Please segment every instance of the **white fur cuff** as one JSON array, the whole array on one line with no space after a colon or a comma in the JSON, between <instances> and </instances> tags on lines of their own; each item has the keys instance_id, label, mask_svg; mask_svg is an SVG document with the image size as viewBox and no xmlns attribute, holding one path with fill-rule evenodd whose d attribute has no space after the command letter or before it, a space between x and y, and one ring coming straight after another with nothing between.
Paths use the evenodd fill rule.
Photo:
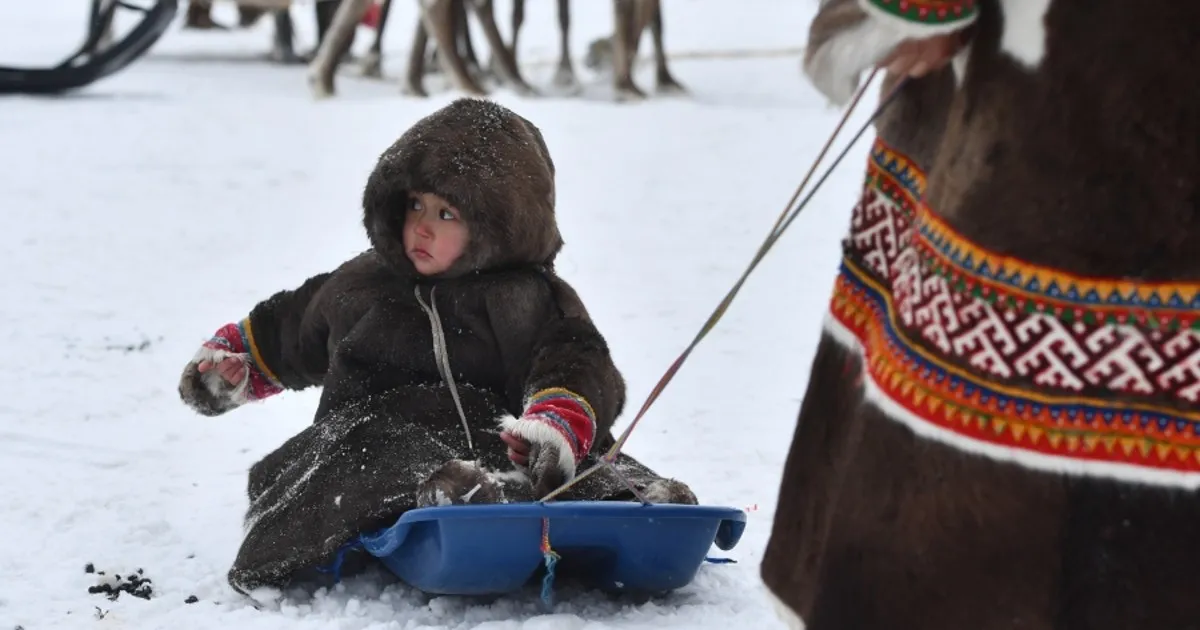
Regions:
<instances>
[{"instance_id":1,"label":"white fur cuff","mask_svg":"<svg viewBox=\"0 0 1200 630\"><path fill-rule=\"evenodd\" d=\"M201 346L191 362L197 364L203 361L210 361L214 364L214 368L202 374L201 379L205 387L213 396L226 398L239 406L246 404L249 400L250 392L249 355L244 353L236 353L221 349L212 348L207 346ZM239 359L243 365L243 379L235 386L227 382L215 367L226 359L231 357Z\"/></svg>"},{"instance_id":2,"label":"white fur cuff","mask_svg":"<svg viewBox=\"0 0 1200 630\"><path fill-rule=\"evenodd\" d=\"M539 443L554 446L558 451L558 467L563 472L565 481L573 479L576 473L575 456L568 439L546 422L535 418L526 417L518 419L511 415L505 415L498 419L501 428L530 443Z\"/></svg>"},{"instance_id":3,"label":"white fur cuff","mask_svg":"<svg viewBox=\"0 0 1200 630\"><path fill-rule=\"evenodd\" d=\"M834 104L840 107L846 105L858 89L862 73L876 66L902 42L909 39L920 39L957 31L967 27L974 21L974 16L944 24L918 24L887 13L867 0L856 0L859 6L866 15L866 19L828 39L806 56L804 71L816 88Z\"/></svg>"},{"instance_id":4,"label":"white fur cuff","mask_svg":"<svg viewBox=\"0 0 1200 630\"><path fill-rule=\"evenodd\" d=\"M840 107L846 105L854 95L859 86L861 74L877 65L901 42L906 39L906 35L888 23L875 18L868 18L826 41L808 56L804 65L804 71L816 88L834 104Z\"/></svg>"}]
</instances>

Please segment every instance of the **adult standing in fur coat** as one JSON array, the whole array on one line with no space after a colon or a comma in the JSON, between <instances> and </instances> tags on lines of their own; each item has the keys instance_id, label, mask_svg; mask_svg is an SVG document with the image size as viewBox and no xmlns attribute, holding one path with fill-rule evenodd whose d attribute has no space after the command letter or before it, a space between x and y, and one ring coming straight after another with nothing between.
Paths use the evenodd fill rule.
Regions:
<instances>
[{"instance_id":1,"label":"adult standing in fur coat","mask_svg":"<svg viewBox=\"0 0 1200 630\"><path fill-rule=\"evenodd\" d=\"M625 403L625 387L605 342L574 290L553 272L552 262L563 244L555 220L554 166L540 132L533 124L496 103L462 98L416 123L379 160L365 187L363 222L373 248L339 267L262 301L242 321L222 327L186 366L179 386L182 400L202 414L216 415L287 390L324 387L313 424L250 469L245 537L228 579L243 593L260 585L281 586L330 562L339 547L358 534L390 525L406 509L451 503L486 503L533 500L560 486L614 443L610 428ZM662 478L623 453L614 465L652 502L696 503L686 484ZM632 499L624 484L607 469L583 480L562 496L568 499Z\"/></svg>"},{"instance_id":2,"label":"adult standing in fur coat","mask_svg":"<svg viewBox=\"0 0 1200 630\"><path fill-rule=\"evenodd\" d=\"M1200 618L1199 539L1192 534L1200 516L1200 161L1200 3L1156 0L824 0L811 28L804 69L817 87L835 102L846 103L864 72L877 64L914 73L879 119L862 198L853 213L838 278L783 476L777 513L760 572L785 617L812 630L863 628L1092 629L1194 627Z\"/></svg>"}]
</instances>

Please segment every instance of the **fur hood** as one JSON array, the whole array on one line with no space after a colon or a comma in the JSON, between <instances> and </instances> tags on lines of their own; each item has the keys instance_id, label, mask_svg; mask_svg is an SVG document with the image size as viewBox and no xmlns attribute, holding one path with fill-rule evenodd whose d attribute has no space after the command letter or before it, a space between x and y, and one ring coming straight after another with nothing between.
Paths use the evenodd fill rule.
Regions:
<instances>
[{"instance_id":1,"label":"fur hood","mask_svg":"<svg viewBox=\"0 0 1200 630\"><path fill-rule=\"evenodd\" d=\"M530 265L551 266L563 243L554 217L555 201L554 166L540 131L529 121L501 105L486 100L462 98L418 121L382 154L367 183L363 194L364 226L374 249L394 268L407 275L416 274L401 242L408 191L435 193L447 200L460 211L469 231L469 242L461 259L439 277L455 277L474 272Z\"/></svg>"}]
</instances>

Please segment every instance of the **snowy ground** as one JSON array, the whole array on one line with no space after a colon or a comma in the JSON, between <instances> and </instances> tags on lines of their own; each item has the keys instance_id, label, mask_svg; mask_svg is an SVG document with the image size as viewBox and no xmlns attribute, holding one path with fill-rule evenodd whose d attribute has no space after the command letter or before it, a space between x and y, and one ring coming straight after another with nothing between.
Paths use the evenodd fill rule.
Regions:
<instances>
[{"instance_id":1,"label":"snowy ground","mask_svg":"<svg viewBox=\"0 0 1200 630\"><path fill-rule=\"evenodd\" d=\"M426 598L403 586L353 579L338 589L254 607L231 591L223 579L239 542L246 468L310 421L319 392L287 394L213 420L197 416L181 405L175 390L180 371L200 341L268 295L330 268L368 246L359 221L359 194L376 156L411 123L456 96L439 89L430 100L405 99L397 91L414 17L412 3L398 2L386 48L388 83L342 75L337 99L316 103L307 96L303 68L266 65L269 24L238 34L181 32L177 24L149 55L124 73L64 99L0 98L0 263L4 268L3 340L14 359L0 367L0 628L282 628L407 629L778 628L757 574L772 518L779 478L866 152L865 138L743 290L738 301L669 387L631 439L628 450L660 471L687 480L705 503L751 508L748 528L729 565L705 565L695 583L664 600L640 605L577 592L547 616L533 593L484 604L451 597ZM579 71L589 85L585 98L520 98L502 89L494 97L540 125L559 169L559 219L568 244L558 266L588 304L630 386L630 408L620 429L742 271L838 117L801 78L797 54L816 1L754 0L668 0L665 5L670 52L754 50L777 54L735 59L678 59L672 69L692 96L625 105L608 102L603 80ZM55 61L77 43L87 3L5 2L0 9L0 63ZM552 3L532 2L521 42L529 80L547 85L557 37ZM143 569L156 588L152 600L88 594L87 562L113 573ZM580 59L588 42L611 26L608 2L574 2L573 47ZM312 42L308 3L296 9L302 50ZM498 1L497 12L505 32L509 2ZM653 76L644 66L637 79L648 88Z\"/></svg>"}]
</instances>

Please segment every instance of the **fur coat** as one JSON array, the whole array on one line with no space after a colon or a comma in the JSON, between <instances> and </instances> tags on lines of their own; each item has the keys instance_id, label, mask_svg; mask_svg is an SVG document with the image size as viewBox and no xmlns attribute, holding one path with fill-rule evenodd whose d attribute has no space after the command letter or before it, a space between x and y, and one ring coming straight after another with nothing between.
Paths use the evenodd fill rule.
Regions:
<instances>
[{"instance_id":1,"label":"fur coat","mask_svg":"<svg viewBox=\"0 0 1200 630\"><path fill-rule=\"evenodd\" d=\"M843 258L781 483L779 505L760 572L787 619L813 630L832 628L1180 628L1196 626L1200 607L1193 595L1200 542L1189 532L1200 517L1200 259L1200 88L1194 78L1200 57L1200 4L1167 0L825 0L811 27L805 69L814 84L835 102L846 102L863 73L904 39L969 29L970 43L948 68L906 84L878 121L862 196L852 215Z\"/></svg>"}]
</instances>

